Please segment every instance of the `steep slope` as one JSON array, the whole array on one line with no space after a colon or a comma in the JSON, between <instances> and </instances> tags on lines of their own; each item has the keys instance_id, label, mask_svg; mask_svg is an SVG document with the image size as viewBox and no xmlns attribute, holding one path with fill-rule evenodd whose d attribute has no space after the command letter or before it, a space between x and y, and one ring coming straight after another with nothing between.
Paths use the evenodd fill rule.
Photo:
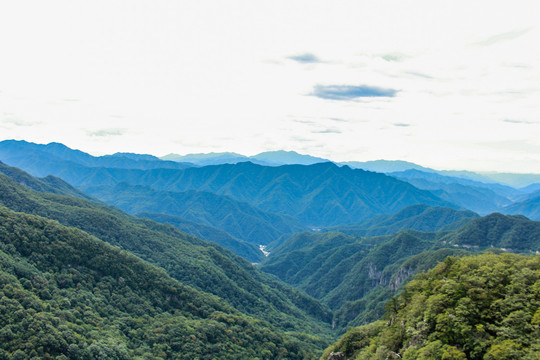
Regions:
<instances>
[{"instance_id":1,"label":"steep slope","mask_svg":"<svg viewBox=\"0 0 540 360\"><path fill-rule=\"evenodd\" d=\"M324 231L336 231L354 235L369 236L389 235L399 231L409 229L427 232L432 232L440 230L453 230L463 226L466 222L479 217L476 213L466 210L457 210L445 207L432 207L422 204L408 206L394 214L377 215L358 225L344 226L328 228Z\"/></svg>"},{"instance_id":2,"label":"steep slope","mask_svg":"<svg viewBox=\"0 0 540 360\"><path fill-rule=\"evenodd\" d=\"M333 326L338 329L353 325L375 320L381 316L384 310L383 304L405 283L416 273L430 268L449 255L462 255L468 252L458 248L430 250L437 247L439 234L410 231L403 231L391 236L365 238L337 233L302 233L292 238L276 249L262 265L262 270L273 274L290 284L296 286L329 305L335 312Z\"/></svg>"},{"instance_id":3,"label":"steep slope","mask_svg":"<svg viewBox=\"0 0 540 360\"><path fill-rule=\"evenodd\" d=\"M101 200L114 205L129 213L134 214L142 212L159 213L176 216L197 223L218 228L244 241L258 245L266 245L284 235L302 231L306 229L302 224L292 218L283 215L267 213L243 202L239 202L227 196L222 196L207 192L198 191L176 192L155 190L147 186L133 186L126 183L121 183L115 186L105 186L86 188L87 193Z\"/></svg>"},{"instance_id":4,"label":"steep slope","mask_svg":"<svg viewBox=\"0 0 540 360\"><path fill-rule=\"evenodd\" d=\"M264 259L264 255L258 246L238 239L226 232L210 226L203 225L186 220L182 218L170 215L143 212L136 214L139 217L149 219L164 224L168 224L172 225L186 233L201 239L214 242L251 262L258 263Z\"/></svg>"},{"instance_id":5,"label":"steep slope","mask_svg":"<svg viewBox=\"0 0 540 360\"><path fill-rule=\"evenodd\" d=\"M283 357L300 359L313 358L315 346L283 333L266 323L243 315L217 297L197 291L172 279L163 271L116 247L111 246L77 229L64 227L56 222L39 217L15 212L0 207L0 348L0 357L14 359L35 358L58 359L129 359L200 358L241 359L261 356L268 359Z\"/></svg>"},{"instance_id":6,"label":"steep slope","mask_svg":"<svg viewBox=\"0 0 540 360\"><path fill-rule=\"evenodd\" d=\"M537 359L540 349L540 257L511 254L486 254L477 256L460 258L448 258L426 274L420 276L408 285L400 297L390 302L387 307L388 312L385 320L349 330L338 342L326 350L321 359L430 359L469 359L474 360Z\"/></svg>"},{"instance_id":7,"label":"steep slope","mask_svg":"<svg viewBox=\"0 0 540 360\"><path fill-rule=\"evenodd\" d=\"M36 191L53 193L72 196L91 200L91 197L58 178L50 175L44 178L38 179L17 168L6 165L0 162L0 172L11 178L11 179L20 184L28 187Z\"/></svg>"},{"instance_id":8,"label":"steep slope","mask_svg":"<svg viewBox=\"0 0 540 360\"><path fill-rule=\"evenodd\" d=\"M320 300L334 310L334 326L340 328L372 321L382 314L382 304L417 272L428 269L449 255L458 255L490 249L501 251L535 253L540 251L540 222L531 221L521 216L506 216L499 214L493 214L488 216L471 220L465 226L453 231L441 231L432 233L409 230L404 230L392 235L372 237L363 237L336 232L318 233L300 233L274 249L266 261L262 263L261 269L277 276L284 281L301 289Z\"/></svg>"},{"instance_id":9,"label":"steep slope","mask_svg":"<svg viewBox=\"0 0 540 360\"><path fill-rule=\"evenodd\" d=\"M165 221L153 220L164 223L170 223L174 220L174 226L187 233L206 240L214 242L253 262L258 262L264 258L264 256L257 246L244 242L235 238L223 231L207 226L194 223L178 218L173 219L170 217ZM53 176L48 176L41 179L34 178L25 172L17 168L11 167L0 163L0 172L11 178L20 184L40 192L47 192L73 196L90 200L97 201L86 194L68 184L62 180ZM163 220L164 215L156 217Z\"/></svg>"},{"instance_id":10,"label":"steep slope","mask_svg":"<svg viewBox=\"0 0 540 360\"><path fill-rule=\"evenodd\" d=\"M269 321L279 327L300 330L312 327L325 334L324 325L318 321L329 321L330 313L316 301L306 295L270 278L256 269L246 261L215 244L198 239L181 232L173 227L131 217L117 210L81 199L49 193L39 193L24 187L0 173L0 204L14 210L42 216L59 221L62 225L77 227L113 245L119 246L166 270L170 276L186 284L221 297L240 311Z\"/></svg>"}]
</instances>

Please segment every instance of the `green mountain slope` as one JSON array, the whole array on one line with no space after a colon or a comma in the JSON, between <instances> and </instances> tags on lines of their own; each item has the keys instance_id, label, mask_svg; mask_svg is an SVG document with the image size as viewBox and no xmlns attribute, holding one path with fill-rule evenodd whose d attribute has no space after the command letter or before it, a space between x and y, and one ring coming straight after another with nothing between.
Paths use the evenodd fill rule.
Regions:
<instances>
[{"instance_id":1,"label":"green mountain slope","mask_svg":"<svg viewBox=\"0 0 540 360\"><path fill-rule=\"evenodd\" d=\"M410 229L427 232L432 232L442 230L453 230L459 228L472 219L480 217L476 213L466 210L457 210L445 207L433 207L423 204L417 204L405 208L393 214L385 214L377 215L357 225L346 226L342 226L325 229L325 231L337 231L349 234L365 236L370 236L389 235L402 230Z\"/></svg>"},{"instance_id":2,"label":"green mountain slope","mask_svg":"<svg viewBox=\"0 0 540 360\"><path fill-rule=\"evenodd\" d=\"M11 178L11 179L20 184L28 187L36 191L42 192L46 192L77 197L90 200L91 197L58 178L50 175L40 179L36 178L17 168L6 165L0 162L0 172Z\"/></svg>"},{"instance_id":3,"label":"green mountain slope","mask_svg":"<svg viewBox=\"0 0 540 360\"><path fill-rule=\"evenodd\" d=\"M495 213L484 217L475 219L470 222L461 228L444 236L441 240L450 245L458 245L462 247L473 247L484 249L493 247L498 248L503 248L512 252L536 252L540 251L540 222L532 221L521 215L504 215Z\"/></svg>"},{"instance_id":4,"label":"green mountain slope","mask_svg":"<svg viewBox=\"0 0 540 360\"><path fill-rule=\"evenodd\" d=\"M264 256L257 246L236 239L227 233L221 230L207 226L191 222L180 218L163 215L157 216L155 214L153 219L150 215L142 217L150 218L155 221L165 223L169 223L177 227L184 232L203 239L214 242L253 262L258 262L262 260ZM40 179L31 176L27 173L17 168L0 163L0 171L20 184L40 192L47 192L73 196L93 200L90 196L73 187L57 177L50 176Z\"/></svg>"},{"instance_id":5,"label":"green mountain slope","mask_svg":"<svg viewBox=\"0 0 540 360\"><path fill-rule=\"evenodd\" d=\"M336 232L320 233L300 233L274 249L266 261L262 263L261 269L277 276L284 281L301 289L320 300L334 310L334 327L341 328L351 325L357 325L377 319L383 312L382 304L417 272L426 270L449 255L460 256L465 254L494 248L503 251L534 253L540 251L540 222L531 221L521 216L506 216L499 214L493 214L485 217L473 219L459 229L453 231L425 232L410 230L404 230L392 235L372 237L363 237Z\"/></svg>"},{"instance_id":6,"label":"green mountain slope","mask_svg":"<svg viewBox=\"0 0 540 360\"><path fill-rule=\"evenodd\" d=\"M169 224L174 226L184 232L204 240L211 241L229 250L251 262L258 263L264 259L264 255L256 245L239 240L228 233L213 227L192 222L179 217L164 214L148 213L145 212L137 214L137 217L149 219L164 224Z\"/></svg>"},{"instance_id":7,"label":"green mountain slope","mask_svg":"<svg viewBox=\"0 0 540 360\"><path fill-rule=\"evenodd\" d=\"M64 227L57 222L35 216L19 213L0 207L0 357L4 359L169 359L173 358L228 359L262 358L274 359L279 357L301 359L314 357L314 345L285 334L266 323L243 315L217 297L197 291L172 279L163 271L116 247L111 246L77 229Z\"/></svg>"},{"instance_id":8,"label":"green mountain slope","mask_svg":"<svg viewBox=\"0 0 540 360\"><path fill-rule=\"evenodd\" d=\"M181 232L173 227L131 217L117 210L81 199L56 194L35 192L13 181L5 175L0 174L0 204L13 210L38 215L59 221L63 225L77 227L100 239L129 251L149 262L165 269L170 276L186 284L221 297L226 300L239 311L267 320L280 327L302 331L312 327L325 336L325 326L319 321L329 321L331 313L316 301L306 295L270 278L246 261L215 244L198 239Z\"/></svg>"},{"instance_id":9,"label":"green mountain slope","mask_svg":"<svg viewBox=\"0 0 540 360\"><path fill-rule=\"evenodd\" d=\"M389 236L365 238L337 233L301 233L286 242L275 250L261 266L262 270L278 276L282 280L303 290L326 304L337 313L334 319L334 327L341 328L345 327L351 322L360 321L365 318L372 321L382 315L382 308L374 303L375 308L350 303L372 297L381 298L383 303L404 283L416 272L425 269L421 262L408 266L403 266L413 256L423 253L427 264L436 265L434 261L426 261L430 257L424 253L436 246L439 235L435 233L425 233L408 230ZM451 249L447 255L460 253L460 249Z\"/></svg>"},{"instance_id":10,"label":"green mountain slope","mask_svg":"<svg viewBox=\"0 0 540 360\"><path fill-rule=\"evenodd\" d=\"M128 213L135 214L142 212L159 213L176 216L197 223L218 228L244 241L258 245L266 245L284 235L306 230L304 226L292 218L283 215L267 213L244 202L239 202L229 197L201 191L176 192L155 190L147 186L133 186L126 183L121 183L115 186L105 186L86 188L87 193L120 208Z\"/></svg>"},{"instance_id":11,"label":"green mountain slope","mask_svg":"<svg viewBox=\"0 0 540 360\"><path fill-rule=\"evenodd\" d=\"M321 359L458 359L484 360L519 359L538 359L540 352L540 257L511 254L486 254L471 257L448 258L426 274L409 283L400 297L390 302L387 307L388 312L385 320L349 330L338 342L326 350Z\"/></svg>"}]
</instances>

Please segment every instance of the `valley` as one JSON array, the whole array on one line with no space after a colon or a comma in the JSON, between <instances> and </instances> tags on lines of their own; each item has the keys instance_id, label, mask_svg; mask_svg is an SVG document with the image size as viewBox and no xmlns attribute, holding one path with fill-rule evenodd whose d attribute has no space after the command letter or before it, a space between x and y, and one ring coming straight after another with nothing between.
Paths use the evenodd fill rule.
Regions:
<instances>
[{"instance_id":1,"label":"valley","mask_svg":"<svg viewBox=\"0 0 540 360\"><path fill-rule=\"evenodd\" d=\"M533 320L540 300L529 292L530 306L521 309L528 325L513 322L522 337L508 336L495 329L480 351L467 344L443 339L448 346L428 344L426 335L414 347L399 348L406 337L390 345L384 337L401 330L391 324L387 329L380 318L406 315L389 313L389 305L398 300L400 311L422 294L408 295L408 291L429 291L417 284L446 262L513 261L530 270L529 286L537 286L540 269L535 262L540 251L540 227L536 185L518 188L463 174L438 172L403 162L370 163L369 167L382 166L385 173L359 169L361 163L338 164L289 152L275 152L249 158L234 154L182 157L167 156L165 161L154 156L125 153L97 157L57 144L40 145L21 141L4 141L0 143L0 251L2 326L0 356L41 356L98 359L101 353L114 358L207 358L316 359L331 352L370 358L377 350L361 345L368 335L388 352L422 356L430 346L441 354L455 348L473 359L495 351L494 346L512 340L524 355L539 345L532 334L539 328ZM46 330L33 330L37 321L43 329L56 329L54 343ZM20 311L19 321L8 314Z\"/></svg>"}]
</instances>

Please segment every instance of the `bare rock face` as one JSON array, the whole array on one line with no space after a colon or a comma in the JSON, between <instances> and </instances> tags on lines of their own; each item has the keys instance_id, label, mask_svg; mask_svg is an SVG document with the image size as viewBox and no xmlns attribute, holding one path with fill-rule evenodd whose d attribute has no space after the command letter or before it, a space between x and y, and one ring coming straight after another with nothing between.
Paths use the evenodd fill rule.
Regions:
<instances>
[{"instance_id":1,"label":"bare rock face","mask_svg":"<svg viewBox=\"0 0 540 360\"><path fill-rule=\"evenodd\" d=\"M404 268L402 267L390 282L389 286L390 290L395 291L396 291L404 280L414 273L414 269L410 268Z\"/></svg>"},{"instance_id":2,"label":"bare rock face","mask_svg":"<svg viewBox=\"0 0 540 360\"><path fill-rule=\"evenodd\" d=\"M343 352L333 352L331 353L330 353L327 359L330 360L346 360L345 353Z\"/></svg>"}]
</instances>

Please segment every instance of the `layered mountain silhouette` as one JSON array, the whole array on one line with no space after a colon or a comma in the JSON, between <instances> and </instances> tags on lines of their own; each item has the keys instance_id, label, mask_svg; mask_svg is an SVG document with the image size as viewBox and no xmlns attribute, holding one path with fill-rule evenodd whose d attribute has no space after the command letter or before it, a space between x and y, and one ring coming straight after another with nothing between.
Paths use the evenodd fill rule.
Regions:
<instances>
[{"instance_id":1,"label":"layered mountain silhouette","mask_svg":"<svg viewBox=\"0 0 540 360\"><path fill-rule=\"evenodd\" d=\"M66 169L76 170L82 167L87 167L94 168L98 167L132 169L148 169L159 168L182 169L194 165L186 163L180 163L172 161L164 161L150 155L143 155L127 153L119 153L99 157L95 157L81 151L72 149L60 143L52 143L45 145L32 143L24 141L6 140L0 143L0 160L9 165L14 165L37 176L53 175L62 169ZM57 170L44 173L53 169Z\"/></svg>"},{"instance_id":2,"label":"layered mountain silhouette","mask_svg":"<svg viewBox=\"0 0 540 360\"><path fill-rule=\"evenodd\" d=\"M7 164L20 167L38 176L55 175L83 190L102 185L114 185L123 182L133 185L142 185L149 186L156 190L183 192L192 190L209 192L224 196L228 196L237 201L248 203L266 212L291 216L306 226L317 227L356 223L382 213L391 213L413 204L422 203L441 206L456 206L451 203L441 199L428 191L420 190L410 184L382 174L352 169L346 166L340 167L332 163L319 163L307 166L301 165L288 165L273 167L257 165L250 162L187 168L182 170L162 168L145 170L119 168L89 167L81 163L68 162L58 163L48 152L36 151L30 160L14 153L9 146L0 146L0 154ZM17 146L28 146L27 152L31 154L36 145L16 141ZM71 159L85 157L75 150L74 156L66 156Z\"/></svg>"},{"instance_id":3,"label":"layered mountain silhouette","mask_svg":"<svg viewBox=\"0 0 540 360\"><path fill-rule=\"evenodd\" d=\"M389 173L389 175L408 182L421 189L428 190L432 192L441 198L483 215L496 211L512 203L513 199L520 195L522 192L509 186L493 183L487 183L429 172L414 169L401 172Z\"/></svg>"},{"instance_id":4,"label":"layered mountain silhouette","mask_svg":"<svg viewBox=\"0 0 540 360\"><path fill-rule=\"evenodd\" d=\"M455 172L436 172L411 163L379 161L368 165L402 170L389 175L344 166L292 152L268 152L249 159L234 153L194 155L189 163L159 159L151 155L124 153L95 157L59 144L40 145L17 141L0 141L0 280L0 291L10 301L1 303L0 320L2 324L0 357L13 358L76 356L80 358L160 358L177 356L207 358L236 358L316 358L335 335L350 327L379 319L388 303L417 273L428 270L451 255L459 257L482 252L540 253L540 223L521 215L503 215L491 211L537 215L538 186L518 189L484 180L483 175ZM269 257L264 256L258 245L268 245ZM41 347L23 346L24 342L41 343ZM231 162L201 166L216 161Z\"/></svg>"},{"instance_id":5,"label":"layered mountain silhouette","mask_svg":"<svg viewBox=\"0 0 540 360\"><path fill-rule=\"evenodd\" d=\"M234 164L249 161L260 165L275 166L293 164L311 165L317 163L324 162L328 162L329 160L308 155L300 154L294 151L287 151L280 150L264 152L253 156L247 156L235 153L228 152L216 153L205 153L181 155L175 154L169 154L160 158L164 160L168 160L192 163L201 166L227 164Z\"/></svg>"},{"instance_id":6,"label":"layered mountain silhouette","mask_svg":"<svg viewBox=\"0 0 540 360\"><path fill-rule=\"evenodd\" d=\"M506 214L521 214L533 220L540 221L540 192L535 192L525 200L506 206L500 211Z\"/></svg>"}]
</instances>

